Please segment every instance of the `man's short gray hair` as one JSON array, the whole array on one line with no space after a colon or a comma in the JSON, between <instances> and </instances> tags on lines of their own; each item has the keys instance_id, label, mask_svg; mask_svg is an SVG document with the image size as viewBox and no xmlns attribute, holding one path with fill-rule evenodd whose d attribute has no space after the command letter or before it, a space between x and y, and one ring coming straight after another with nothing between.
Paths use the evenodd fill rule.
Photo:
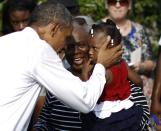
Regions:
<instances>
[{"instance_id":1,"label":"man's short gray hair","mask_svg":"<svg viewBox=\"0 0 161 131\"><path fill-rule=\"evenodd\" d=\"M63 25L70 26L72 22L72 17L70 13L64 6L65 5L59 4L61 3L51 2L52 1L48 2L48 1L43 3L39 5L38 5L32 13L31 17L30 18L29 25L45 26L46 25L53 22L58 23L65 24Z\"/></svg>"}]
</instances>

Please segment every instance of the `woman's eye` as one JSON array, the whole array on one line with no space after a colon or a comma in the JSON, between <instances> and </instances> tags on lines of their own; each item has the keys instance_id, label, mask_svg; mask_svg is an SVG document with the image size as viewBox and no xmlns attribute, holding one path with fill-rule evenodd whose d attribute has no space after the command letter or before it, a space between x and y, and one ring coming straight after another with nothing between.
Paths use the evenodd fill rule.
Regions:
<instances>
[{"instance_id":1,"label":"woman's eye","mask_svg":"<svg viewBox=\"0 0 161 131\"><path fill-rule=\"evenodd\" d=\"M85 48L87 46L83 45L79 45L79 48Z\"/></svg>"}]
</instances>

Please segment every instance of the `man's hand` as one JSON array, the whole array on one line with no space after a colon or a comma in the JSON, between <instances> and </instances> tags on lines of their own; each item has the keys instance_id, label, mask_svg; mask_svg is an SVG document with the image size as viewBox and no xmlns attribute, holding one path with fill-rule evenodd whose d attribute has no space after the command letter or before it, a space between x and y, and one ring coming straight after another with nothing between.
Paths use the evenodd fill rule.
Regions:
<instances>
[{"instance_id":1,"label":"man's hand","mask_svg":"<svg viewBox=\"0 0 161 131\"><path fill-rule=\"evenodd\" d=\"M115 47L111 48L107 48L107 47L110 42L110 38L111 39L108 35L107 39L101 47L99 51L98 56L97 63L99 63L103 65L107 68L109 67L121 59L123 51L122 46L121 44L120 44Z\"/></svg>"}]
</instances>

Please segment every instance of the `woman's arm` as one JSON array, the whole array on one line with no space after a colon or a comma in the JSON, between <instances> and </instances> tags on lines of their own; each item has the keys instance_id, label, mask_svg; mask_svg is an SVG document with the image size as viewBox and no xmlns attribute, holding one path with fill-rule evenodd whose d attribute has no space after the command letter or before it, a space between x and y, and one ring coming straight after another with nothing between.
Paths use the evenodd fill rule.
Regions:
<instances>
[{"instance_id":1,"label":"woman's arm","mask_svg":"<svg viewBox=\"0 0 161 131\"><path fill-rule=\"evenodd\" d=\"M149 72L153 71L154 67L155 66L153 61L151 60L144 60L146 61L135 64L135 68L134 69L137 73L144 74L148 73Z\"/></svg>"},{"instance_id":2,"label":"woman's arm","mask_svg":"<svg viewBox=\"0 0 161 131\"><path fill-rule=\"evenodd\" d=\"M150 72L153 71L154 67L154 62L152 60L152 46L148 35L147 34L147 33L144 27L142 27L140 31L140 34L141 36L139 41L141 41L142 58L141 62L136 64L135 67L135 71L142 74L145 74Z\"/></svg>"},{"instance_id":3,"label":"woman's arm","mask_svg":"<svg viewBox=\"0 0 161 131\"><path fill-rule=\"evenodd\" d=\"M134 84L138 86L143 87L143 82L139 75L134 71L127 65L128 73L128 79L134 83Z\"/></svg>"},{"instance_id":4,"label":"woman's arm","mask_svg":"<svg viewBox=\"0 0 161 131\"><path fill-rule=\"evenodd\" d=\"M151 114L155 113L154 114L160 119L160 125L158 125L156 126L156 130L159 131L161 130L161 45L159 48L159 57L157 63L156 70L156 74L155 74L156 76L154 82L154 87L153 89L151 101L152 101L151 106Z\"/></svg>"},{"instance_id":5,"label":"woman's arm","mask_svg":"<svg viewBox=\"0 0 161 131\"><path fill-rule=\"evenodd\" d=\"M151 110L152 112L157 114L157 113L161 114L161 46L158 48L160 48L159 51L159 57L157 62L156 71L155 77L156 75L154 82L154 86L152 96L152 101Z\"/></svg>"}]
</instances>

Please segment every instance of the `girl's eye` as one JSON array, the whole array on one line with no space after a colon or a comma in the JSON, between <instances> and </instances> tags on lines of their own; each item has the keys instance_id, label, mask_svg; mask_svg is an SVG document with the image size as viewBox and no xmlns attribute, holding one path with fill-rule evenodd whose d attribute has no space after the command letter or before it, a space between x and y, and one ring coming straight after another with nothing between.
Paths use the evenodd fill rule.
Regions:
<instances>
[{"instance_id":1,"label":"girl's eye","mask_svg":"<svg viewBox=\"0 0 161 131\"><path fill-rule=\"evenodd\" d=\"M93 47L93 48L96 52L98 49L97 47Z\"/></svg>"}]
</instances>

